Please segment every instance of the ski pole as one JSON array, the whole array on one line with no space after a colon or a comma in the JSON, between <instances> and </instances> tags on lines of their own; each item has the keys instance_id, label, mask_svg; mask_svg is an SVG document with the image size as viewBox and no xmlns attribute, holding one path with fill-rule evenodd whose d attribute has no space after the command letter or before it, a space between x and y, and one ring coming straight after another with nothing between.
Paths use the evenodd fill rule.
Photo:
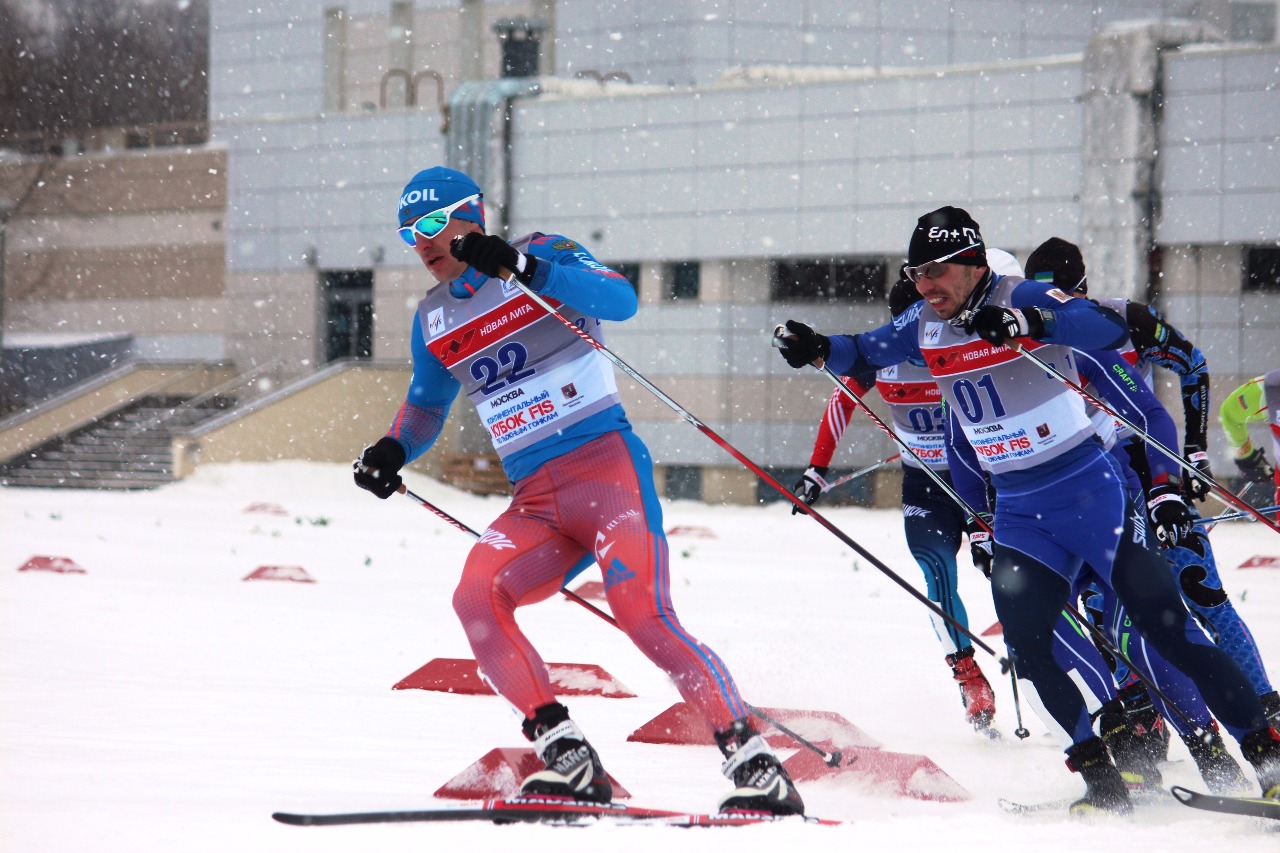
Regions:
<instances>
[{"instance_id":1,"label":"ski pole","mask_svg":"<svg viewBox=\"0 0 1280 853\"><path fill-rule=\"evenodd\" d=\"M1241 500L1245 500L1255 483L1254 481L1247 481L1236 494ZM1222 505L1229 508L1232 507L1232 504L1210 491L1209 496Z\"/></svg>"},{"instance_id":2,"label":"ski pole","mask_svg":"<svg viewBox=\"0 0 1280 853\"><path fill-rule=\"evenodd\" d=\"M819 747L802 736L786 727L744 701L744 705L751 713L808 749L818 754L828 766L839 767L842 756L840 751L829 753ZM479 541L483 536L470 527L410 490L403 483L397 490L457 529L470 535ZM615 627L622 630L614 617L593 605L572 591L562 587L559 591L567 598L575 602Z\"/></svg>"},{"instance_id":3,"label":"ski pole","mask_svg":"<svg viewBox=\"0 0 1280 853\"><path fill-rule=\"evenodd\" d=\"M816 361L810 364L829 378L841 392L855 402L881 430L895 442L903 451L917 462L925 474L971 518L990 535L994 532L989 523L976 511L948 484L921 459L908 444L873 411L866 404L861 397L848 386L824 361L820 364ZM775 327L772 342L775 347L781 347L783 341L788 338L785 325L780 324Z\"/></svg>"},{"instance_id":4,"label":"ski pole","mask_svg":"<svg viewBox=\"0 0 1280 853\"><path fill-rule=\"evenodd\" d=\"M818 511L811 507L775 478L615 354L607 347L558 312L555 307L505 269L500 274L510 285L517 288L579 338L604 356L622 371L741 463L772 488L817 522L933 612L973 641L974 645L996 658L1001 664L1002 670L1008 666L1008 659L998 654L993 648L920 592Z\"/></svg>"},{"instance_id":5,"label":"ski pole","mask_svg":"<svg viewBox=\"0 0 1280 853\"><path fill-rule=\"evenodd\" d=\"M860 407L885 434L889 435L911 458L915 459L921 468L945 494L952 498L962 510L990 535L994 532L989 522L963 500L961 496L921 459L899 435L893 430L873 411L865 403L841 378L824 363L820 366L815 363L814 367L828 376L839 389L857 403ZM779 340L779 331L786 328L779 325L775 330L774 338L775 342Z\"/></svg>"},{"instance_id":6,"label":"ski pole","mask_svg":"<svg viewBox=\"0 0 1280 853\"><path fill-rule=\"evenodd\" d=\"M1007 344L1062 383L1073 389L1086 400L1108 415L1126 426L1149 445L1173 461L1189 474L1198 479L1232 505L1253 516L1280 535L1280 526L1268 519L1252 506L1221 486L1209 476L1185 460L1178 454L1166 447L1145 431L1059 371L1055 367L1034 354L1017 341L1011 340Z\"/></svg>"},{"instance_id":7,"label":"ski pole","mask_svg":"<svg viewBox=\"0 0 1280 853\"><path fill-rule=\"evenodd\" d=\"M842 759L842 752L838 750L830 753L825 752L761 710L744 701L744 705L751 713L772 726L783 734L804 745L819 755L829 767L839 767Z\"/></svg>"},{"instance_id":8,"label":"ski pole","mask_svg":"<svg viewBox=\"0 0 1280 853\"><path fill-rule=\"evenodd\" d=\"M1025 739L1029 737L1030 733L1023 723L1021 706L1017 681L1016 665L1011 663L1010 670L1011 685L1017 726L1015 730L1015 735L1020 739Z\"/></svg>"},{"instance_id":9,"label":"ski pole","mask_svg":"<svg viewBox=\"0 0 1280 853\"><path fill-rule=\"evenodd\" d=\"M1200 520L1200 523L1207 524L1236 520L1247 517L1250 514L1242 511L1237 511L1218 516ZM1280 510L1280 505L1274 505L1268 507L1260 508L1259 512L1265 515L1274 513Z\"/></svg>"},{"instance_id":10,"label":"ski pole","mask_svg":"<svg viewBox=\"0 0 1280 853\"><path fill-rule=\"evenodd\" d=\"M885 459L829 482L824 480L821 484L821 491L824 493L844 484L874 471L883 466L901 458L901 454L895 454Z\"/></svg>"},{"instance_id":11,"label":"ski pole","mask_svg":"<svg viewBox=\"0 0 1280 853\"><path fill-rule=\"evenodd\" d=\"M1195 736L1203 741L1209 735L1161 689L1152 678L1142 671L1125 652L1120 649L1107 635L1070 603L1064 607L1063 613L1090 633L1096 644L1104 648L1118 660L1124 663L1143 683L1150 692L1161 700L1188 724Z\"/></svg>"}]
</instances>

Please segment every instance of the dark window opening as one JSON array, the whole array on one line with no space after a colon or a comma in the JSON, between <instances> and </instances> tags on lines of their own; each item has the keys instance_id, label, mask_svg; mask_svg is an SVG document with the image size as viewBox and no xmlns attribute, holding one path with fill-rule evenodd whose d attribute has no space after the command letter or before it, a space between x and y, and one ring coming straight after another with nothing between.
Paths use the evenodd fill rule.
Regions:
<instances>
[{"instance_id":1,"label":"dark window opening","mask_svg":"<svg viewBox=\"0 0 1280 853\"><path fill-rule=\"evenodd\" d=\"M822 496L822 505L835 506L875 506L875 475L861 477L837 487ZM789 500L761 478L756 484L756 504L765 505ZM785 485L790 485L799 481L806 468L796 467L772 467L765 470L779 482ZM845 468L837 466L828 471L827 481L834 481L844 475L852 472L855 467Z\"/></svg>"},{"instance_id":2,"label":"dark window opening","mask_svg":"<svg viewBox=\"0 0 1280 853\"><path fill-rule=\"evenodd\" d=\"M500 37L502 56L502 69L501 76L505 78L534 77L539 76L540 50L540 39L546 27L543 21L521 18L497 21L492 30Z\"/></svg>"},{"instance_id":3,"label":"dark window opening","mask_svg":"<svg viewBox=\"0 0 1280 853\"><path fill-rule=\"evenodd\" d=\"M689 300L698 300L700 293L700 263L695 261L673 263L669 265L669 298L676 301Z\"/></svg>"},{"instance_id":4,"label":"dark window opening","mask_svg":"<svg viewBox=\"0 0 1280 853\"><path fill-rule=\"evenodd\" d=\"M666 469L664 492L664 497L669 500L685 500L702 501L702 489L701 468L697 466L668 465Z\"/></svg>"},{"instance_id":5,"label":"dark window opening","mask_svg":"<svg viewBox=\"0 0 1280 853\"><path fill-rule=\"evenodd\" d=\"M1271 292L1280 291L1280 247L1250 247L1245 249L1243 290L1248 292L1266 291Z\"/></svg>"},{"instance_id":6,"label":"dark window opening","mask_svg":"<svg viewBox=\"0 0 1280 853\"><path fill-rule=\"evenodd\" d=\"M1275 41L1277 9L1274 3L1242 2L1232 2L1230 6L1229 41L1255 42L1267 44Z\"/></svg>"},{"instance_id":7,"label":"dark window opening","mask_svg":"<svg viewBox=\"0 0 1280 853\"><path fill-rule=\"evenodd\" d=\"M628 280L638 295L640 290L640 281L641 265L638 263L626 262L607 264L611 269L620 274Z\"/></svg>"},{"instance_id":8,"label":"dark window opening","mask_svg":"<svg viewBox=\"0 0 1280 853\"><path fill-rule=\"evenodd\" d=\"M770 286L771 301L877 300L886 298L887 264L881 261L822 260L807 260L776 261L773 265Z\"/></svg>"},{"instance_id":9,"label":"dark window opening","mask_svg":"<svg viewBox=\"0 0 1280 853\"><path fill-rule=\"evenodd\" d=\"M322 272L322 298L325 314L325 361L330 362L340 358L351 357L368 359L372 357L373 315L372 295L373 275L372 270L345 270Z\"/></svg>"}]
</instances>

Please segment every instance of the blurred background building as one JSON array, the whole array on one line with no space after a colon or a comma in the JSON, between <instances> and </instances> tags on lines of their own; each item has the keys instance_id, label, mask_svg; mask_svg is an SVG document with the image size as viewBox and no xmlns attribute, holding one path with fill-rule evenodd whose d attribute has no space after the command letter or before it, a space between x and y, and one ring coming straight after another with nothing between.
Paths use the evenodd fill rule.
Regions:
<instances>
[{"instance_id":1,"label":"blurred background building","mask_svg":"<svg viewBox=\"0 0 1280 853\"><path fill-rule=\"evenodd\" d=\"M55 139L0 138L0 214L5 220L3 320L8 401L19 410L0 426L0 453L17 469L146 393L164 400L140 421L168 423L168 475L179 476L201 460L288 458L350 459L381 434L405 392L413 307L432 281L395 234L394 206L408 177L440 163L469 172L485 188L490 230L513 238L533 230L564 233L628 276L643 301L638 317L608 330L611 349L753 459L789 479L805 466L830 382L789 370L768 346L773 324L796 317L827 331L865 331L888 320L885 298L918 215L947 203L968 208L991 243L1024 258L1049 235L1083 246L1093 294L1152 301L1207 354L1217 396L1280 362L1280 66L1276 2L892 0L649 0L645 2L412 0L208 0L207 122L98 129ZM752 475L649 395L620 377L629 415L653 451L667 496L725 502L768 497ZM478 489L501 487L483 433L463 410L422 468ZM835 463L842 468L869 464L895 451L871 424L856 419ZM55 383L30 366L87 346L100 369L92 406L78 369ZM897 500L893 474L858 483L855 498ZM1221 440L1211 449L1216 470L1232 471ZM125 374L136 377L129 393L111 391Z\"/></svg>"}]
</instances>

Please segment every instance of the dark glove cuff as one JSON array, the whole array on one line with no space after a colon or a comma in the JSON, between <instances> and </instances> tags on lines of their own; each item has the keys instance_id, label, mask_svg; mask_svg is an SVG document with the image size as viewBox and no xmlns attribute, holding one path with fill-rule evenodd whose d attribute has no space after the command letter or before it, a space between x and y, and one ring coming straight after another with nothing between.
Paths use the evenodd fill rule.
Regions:
<instances>
[{"instance_id":1,"label":"dark glove cuff","mask_svg":"<svg viewBox=\"0 0 1280 853\"><path fill-rule=\"evenodd\" d=\"M1050 309L1043 309L1031 307L1023 310L1023 314L1026 320L1028 328L1027 336L1034 339L1039 339L1045 336L1047 325L1051 322L1056 323L1056 314Z\"/></svg>"},{"instance_id":2,"label":"dark glove cuff","mask_svg":"<svg viewBox=\"0 0 1280 853\"><path fill-rule=\"evenodd\" d=\"M386 460L380 464L391 466L391 472L398 471L405 463L407 455L402 444L397 440L389 436L384 436L370 448L371 453L381 457Z\"/></svg>"},{"instance_id":3,"label":"dark glove cuff","mask_svg":"<svg viewBox=\"0 0 1280 853\"><path fill-rule=\"evenodd\" d=\"M517 252L517 265L518 267L523 259L524 270L514 270L517 279L525 285L531 285L533 281L539 265L539 261L535 256L525 253Z\"/></svg>"}]
</instances>

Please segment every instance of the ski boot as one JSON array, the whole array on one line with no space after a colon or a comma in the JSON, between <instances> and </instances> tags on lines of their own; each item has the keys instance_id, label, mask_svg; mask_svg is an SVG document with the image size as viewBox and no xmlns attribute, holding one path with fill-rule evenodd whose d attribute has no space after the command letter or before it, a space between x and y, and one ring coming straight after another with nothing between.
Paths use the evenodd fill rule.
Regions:
<instances>
[{"instance_id":1,"label":"ski boot","mask_svg":"<svg viewBox=\"0 0 1280 853\"><path fill-rule=\"evenodd\" d=\"M1203 779L1211 792L1220 795L1241 795L1246 792L1249 786L1240 766L1227 750L1216 721L1212 721L1202 737L1193 733L1181 736Z\"/></svg>"},{"instance_id":2,"label":"ski boot","mask_svg":"<svg viewBox=\"0 0 1280 853\"><path fill-rule=\"evenodd\" d=\"M567 708L558 702L537 708L534 718L524 722L523 729L526 737L533 741L535 749L545 766L544 770L533 773L522 782L520 796L549 796L596 803L609 803L612 798L612 786L598 756L574 722L569 719Z\"/></svg>"},{"instance_id":3,"label":"ski boot","mask_svg":"<svg viewBox=\"0 0 1280 853\"><path fill-rule=\"evenodd\" d=\"M1157 765L1167 759L1170 736L1169 728L1152 702L1151 698L1145 687L1140 681L1118 691L1117 697L1122 701L1127 721L1153 762Z\"/></svg>"},{"instance_id":4,"label":"ski boot","mask_svg":"<svg viewBox=\"0 0 1280 853\"><path fill-rule=\"evenodd\" d=\"M1086 784L1085 796L1071 804L1069 811L1072 816L1086 816L1099 813L1122 814L1132 814L1132 805L1125 782L1111 760L1101 738L1094 737L1074 745L1066 752L1068 769L1080 773Z\"/></svg>"},{"instance_id":5,"label":"ski boot","mask_svg":"<svg viewBox=\"0 0 1280 853\"><path fill-rule=\"evenodd\" d=\"M1264 694L1260 695L1259 698L1263 705L1264 713L1269 724L1274 728L1280 729L1280 693L1274 690Z\"/></svg>"},{"instance_id":6,"label":"ski boot","mask_svg":"<svg viewBox=\"0 0 1280 853\"><path fill-rule=\"evenodd\" d=\"M992 732L991 723L995 713L995 699L991 686L979 668L974 656L974 648L970 646L944 658L951 667L954 679L959 683L961 696L965 709L967 721L979 732Z\"/></svg>"},{"instance_id":7,"label":"ski boot","mask_svg":"<svg viewBox=\"0 0 1280 853\"><path fill-rule=\"evenodd\" d=\"M1103 705L1098 720L1100 737L1131 794L1159 792L1163 780L1159 769L1150 750L1130 724L1121 700L1117 696Z\"/></svg>"},{"instance_id":8,"label":"ski boot","mask_svg":"<svg viewBox=\"0 0 1280 853\"><path fill-rule=\"evenodd\" d=\"M715 733L717 744L727 759L722 767L722 773L734 783L735 788L721 799L717 810L721 812L747 811L783 815L803 815L804 804L789 775L769 746L745 719L734 722L732 730Z\"/></svg>"},{"instance_id":9,"label":"ski boot","mask_svg":"<svg viewBox=\"0 0 1280 853\"><path fill-rule=\"evenodd\" d=\"M1257 774L1263 797L1280 801L1280 733L1274 728L1263 728L1255 731L1245 736L1239 743L1244 756L1253 766Z\"/></svg>"}]
</instances>

